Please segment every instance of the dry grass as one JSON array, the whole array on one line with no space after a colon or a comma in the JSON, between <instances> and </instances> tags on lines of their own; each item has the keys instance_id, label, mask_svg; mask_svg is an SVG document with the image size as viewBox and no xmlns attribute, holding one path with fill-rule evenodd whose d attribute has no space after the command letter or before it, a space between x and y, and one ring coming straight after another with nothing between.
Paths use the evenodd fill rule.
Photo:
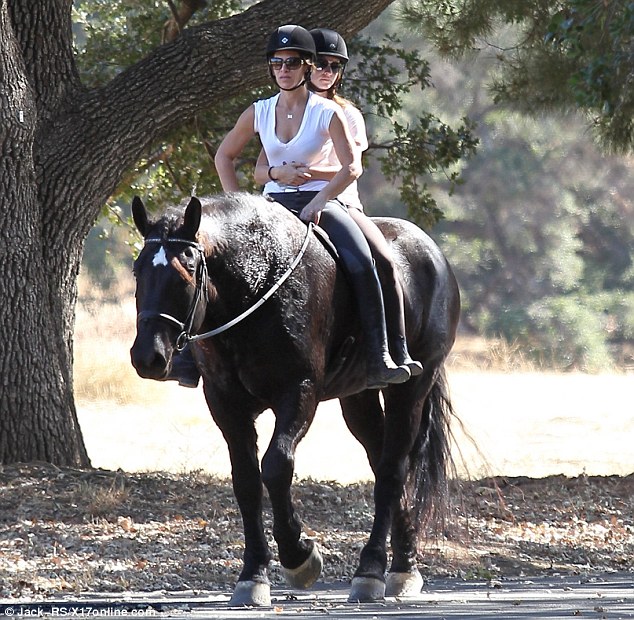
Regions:
<instances>
[{"instance_id":1,"label":"dry grass","mask_svg":"<svg viewBox=\"0 0 634 620\"><path fill-rule=\"evenodd\" d=\"M129 350L135 338L135 326L134 283L130 277L121 279L115 291L111 290L106 294L84 278L80 278L80 297L77 307L76 320L74 377L76 398L81 402L111 401L117 404L135 404L147 401L153 391L148 381L142 390L138 390L138 379L130 363ZM520 346L500 340L487 340L477 337L460 335L446 363L450 371L459 372L487 371L492 372L536 372L540 370L534 362L527 358Z\"/></svg>"},{"instance_id":2,"label":"dry grass","mask_svg":"<svg viewBox=\"0 0 634 620\"><path fill-rule=\"evenodd\" d=\"M75 396L78 400L84 402L110 401L120 405L146 401L147 391L139 392L135 372L131 365L129 351L135 336L135 319L134 284L131 278L121 278L116 290L111 290L106 293L83 277L79 281L80 296L76 312L74 375Z\"/></svg>"},{"instance_id":3,"label":"dry grass","mask_svg":"<svg viewBox=\"0 0 634 620\"><path fill-rule=\"evenodd\" d=\"M130 493L122 476L115 474L114 478L107 484L95 484L90 479L80 480L74 490L73 494L76 506L81 506L85 513L92 518L97 517L106 517L113 514L119 514L129 499Z\"/></svg>"},{"instance_id":4,"label":"dry grass","mask_svg":"<svg viewBox=\"0 0 634 620\"><path fill-rule=\"evenodd\" d=\"M487 339L476 336L459 335L457 340L448 358L447 363L449 370L456 372L464 371L469 372L476 371L481 372L485 371L496 372L537 372L541 370L538 364L527 356L520 345L499 339Z\"/></svg>"}]
</instances>

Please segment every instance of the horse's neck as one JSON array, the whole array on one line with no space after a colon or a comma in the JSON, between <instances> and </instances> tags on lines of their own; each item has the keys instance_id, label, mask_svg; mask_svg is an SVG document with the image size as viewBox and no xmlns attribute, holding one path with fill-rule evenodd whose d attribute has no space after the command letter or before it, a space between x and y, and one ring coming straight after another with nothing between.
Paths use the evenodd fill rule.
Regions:
<instances>
[{"instance_id":1,"label":"horse's neck","mask_svg":"<svg viewBox=\"0 0 634 620\"><path fill-rule=\"evenodd\" d=\"M240 295L244 298L258 297L265 293L288 268L295 258L304 237L296 223L294 216L288 216L285 220L286 210L282 214L269 210L264 202L261 209L255 209L250 205L243 209L238 205L234 208L214 212L203 218L201 229L208 240L213 256L211 263L228 292L224 293L233 296ZM210 272L212 282L214 277Z\"/></svg>"},{"instance_id":2,"label":"horse's neck","mask_svg":"<svg viewBox=\"0 0 634 620\"><path fill-rule=\"evenodd\" d=\"M266 280L271 268L271 241L257 232L251 232L246 224L242 226L237 225L223 228L222 234L207 231L207 235L211 242L211 256L208 262L210 269L210 278L215 287L221 286L227 290L218 292L232 297L256 294L262 283Z\"/></svg>"}]
</instances>

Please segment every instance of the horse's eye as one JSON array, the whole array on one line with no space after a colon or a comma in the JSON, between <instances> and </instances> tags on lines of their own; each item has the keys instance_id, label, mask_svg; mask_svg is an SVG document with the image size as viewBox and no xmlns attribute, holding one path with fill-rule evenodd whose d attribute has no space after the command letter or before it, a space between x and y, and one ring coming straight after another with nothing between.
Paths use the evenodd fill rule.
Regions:
<instances>
[{"instance_id":1,"label":"horse's eye","mask_svg":"<svg viewBox=\"0 0 634 620\"><path fill-rule=\"evenodd\" d=\"M193 273L195 270L196 262L194 258L192 257L188 257L184 256L186 257L181 257L181 263L185 268L188 272Z\"/></svg>"},{"instance_id":2,"label":"horse's eye","mask_svg":"<svg viewBox=\"0 0 634 620\"><path fill-rule=\"evenodd\" d=\"M196 263L196 257L193 251L189 247L182 253L181 259L183 266L191 273L195 273Z\"/></svg>"}]
</instances>

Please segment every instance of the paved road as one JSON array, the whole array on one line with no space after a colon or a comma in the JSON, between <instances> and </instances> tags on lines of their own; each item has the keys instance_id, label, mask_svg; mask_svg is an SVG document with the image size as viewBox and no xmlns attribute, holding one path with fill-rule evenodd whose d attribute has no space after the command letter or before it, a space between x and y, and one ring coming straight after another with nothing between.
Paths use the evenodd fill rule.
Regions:
<instances>
[{"instance_id":1,"label":"paved road","mask_svg":"<svg viewBox=\"0 0 634 620\"><path fill-rule=\"evenodd\" d=\"M296 594L280 588L272 591L272 607L265 609L232 609L227 607L229 594L217 592L196 593L106 595L32 603L11 603L0 601L0 615L20 617L103 617L170 618L184 620L199 620L275 618L281 617L363 619L393 618L406 619L433 618L437 620L478 620L494 617L510 620L553 620L577 618L608 619L634 619L634 573L617 573L589 578L552 576L529 579L507 580L497 583L466 581L456 579L436 580L426 585L419 597L405 601L390 599L384 603L360 605L346 603L347 587L319 584L306 593Z\"/></svg>"}]
</instances>

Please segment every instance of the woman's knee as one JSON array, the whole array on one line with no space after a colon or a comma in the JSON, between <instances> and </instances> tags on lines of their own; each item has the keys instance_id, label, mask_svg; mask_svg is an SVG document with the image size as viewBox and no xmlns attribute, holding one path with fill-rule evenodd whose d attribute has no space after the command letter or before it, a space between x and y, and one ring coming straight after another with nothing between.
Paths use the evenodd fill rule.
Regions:
<instances>
[{"instance_id":1,"label":"woman's knee","mask_svg":"<svg viewBox=\"0 0 634 620\"><path fill-rule=\"evenodd\" d=\"M381 279L384 284L391 284L396 283L397 279L396 265L391 254L386 254L382 252L373 253L377 270L379 272Z\"/></svg>"},{"instance_id":2,"label":"woman's knee","mask_svg":"<svg viewBox=\"0 0 634 620\"><path fill-rule=\"evenodd\" d=\"M396 280L396 267L391 248L380 229L373 221L360 211L353 209L349 209L350 216L359 227L366 238L376 265L377 270L386 281Z\"/></svg>"}]
</instances>

